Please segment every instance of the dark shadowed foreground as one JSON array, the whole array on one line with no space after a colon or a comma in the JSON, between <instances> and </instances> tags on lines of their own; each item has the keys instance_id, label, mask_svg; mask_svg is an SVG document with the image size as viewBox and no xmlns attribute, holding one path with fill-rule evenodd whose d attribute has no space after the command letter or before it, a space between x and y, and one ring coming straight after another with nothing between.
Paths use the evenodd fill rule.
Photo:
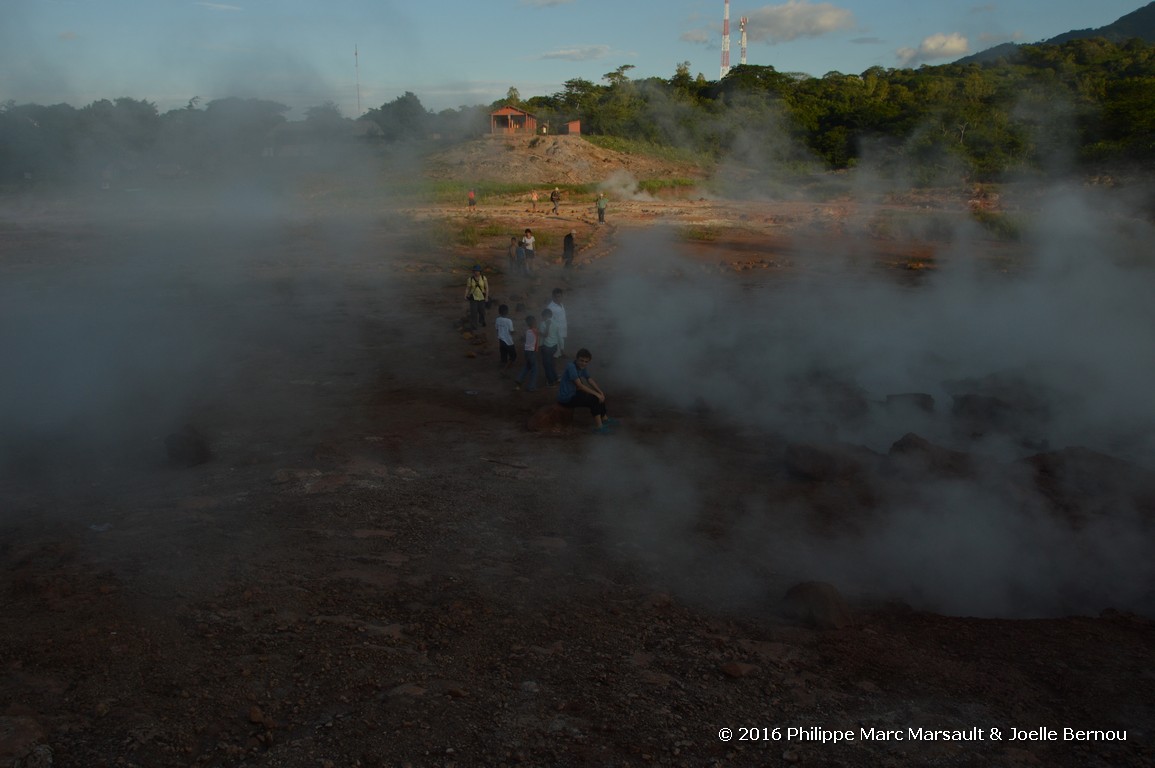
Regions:
<instances>
[{"instance_id":1,"label":"dark shadowed foreground","mask_svg":"<svg viewBox=\"0 0 1155 768\"><path fill-rule=\"evenodd\" d=\"M492 233L470 248L442 241L418 220L456 222L456 212L254 207L248 199L176 210L148 201L85 208L10 201L0 224L0 395L0 595L0 766L714 766L1150 766L1155 759L1155 632L1152 625L1150 423L1116 414L1095 392L1130 406L1126 387L1094 367L1105 345L1053 346L1044 328L1014 342L1026 319L1002 312L1031 296L1023 253L991 245L957 293L932 287L964 249L879 236L838 206L745 205L732 220L714 203L616 202L601 230L586 210L531 216L511 202L481 212ZM494 294L518 320L540 308L554 285L567 287L571 352L584 345L623 425L610 437L590 435L588 413L560 432L528 432L526 422L554 392L517 393L499 373L495 340L461 333L465 272L475 259L489 267ZM531 225L548 240L536 279L504 275L506 233ZM562 233L579 228L579 269L564 275L557 264ZM1116 322L1127 335L1148 318L1115 290ZM678 239L655 225L693 216L709 235ZM1151 346L1148 327L1131 342L1137 355ZM1083 373L1042 374L1064 360Z\"/></svg>"}]
</instances>

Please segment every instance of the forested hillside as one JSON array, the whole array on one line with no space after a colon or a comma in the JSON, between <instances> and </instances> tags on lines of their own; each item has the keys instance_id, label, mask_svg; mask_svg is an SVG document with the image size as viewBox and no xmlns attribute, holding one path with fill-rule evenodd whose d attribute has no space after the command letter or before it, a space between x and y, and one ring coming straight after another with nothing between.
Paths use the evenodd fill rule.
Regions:
<instances>
[{"instance_id":1,"label":"forested hillside","mask_svg":"<svg viewBox=\"0 0 1155 768\"><path fill-rule=\"evenodd\" d=\"M944 178L997 179L1011 173L1065 173L1120 167L1141 168L1155 160L1155 46L1135 38L1119 44L1099 38L1021 47L1013 60L902 69L872 68L860 74L829 73L820 78L778 71L770 66L737 66L720 82L693 75L685 62L668 78L631 79L628 64L606 74L598 84L579 78L567 81L562 92L523 99L514 88L502 102L517 105L552 125L579 118L585 135L637 150L671 152L707 165L721 161L756 174L848 169L865 162L881 170L901 168L916 181ZM98 101L83 107L6 103L0 106L0 184L8 186L42 180L63 181L112 174L213 172L287 156L323 158L340 148L408 143L435 147L488 132L490 104L430 113L411 92L350 121L331 103L311 108L303 121L287 122L285 105L258 99L225 98L162 113L150 102L132 98Z\"/></svg>"}]
</instances>

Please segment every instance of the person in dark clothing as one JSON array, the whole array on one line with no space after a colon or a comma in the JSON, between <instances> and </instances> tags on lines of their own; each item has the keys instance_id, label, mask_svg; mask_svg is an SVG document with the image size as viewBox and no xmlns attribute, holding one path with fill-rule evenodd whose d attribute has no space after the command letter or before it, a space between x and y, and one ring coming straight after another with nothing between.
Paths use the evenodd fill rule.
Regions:
<instances>
[{"instance_id":1,"label":"person in dark clothing","mask_svg":"<svg viewBox=\"0 0 1155 768\"><path fill-rule=\"evenodd\" d=\"M575 233L572 229L565 237L563 241L563 266L567 268L571 267L575 253Z\"/></svg>"}]
</instances>

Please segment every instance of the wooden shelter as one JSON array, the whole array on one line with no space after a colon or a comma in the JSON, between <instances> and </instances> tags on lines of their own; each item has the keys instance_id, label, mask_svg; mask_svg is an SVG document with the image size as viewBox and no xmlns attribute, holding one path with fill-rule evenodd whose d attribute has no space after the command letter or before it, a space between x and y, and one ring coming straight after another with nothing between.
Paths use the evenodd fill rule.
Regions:
<instances>
[{"instance_id":1,"label":"wooden shelter","mask_svg":"<svg viewBox=\"0 0 1155 768\"><path fill-rule=\"evenodd\" d=\"M516 134L527 134L532 135L538 133L538 122L536 117L523 110L507 105L491 113L491 134L495 135Z\"/></svg>"}]
</instances>

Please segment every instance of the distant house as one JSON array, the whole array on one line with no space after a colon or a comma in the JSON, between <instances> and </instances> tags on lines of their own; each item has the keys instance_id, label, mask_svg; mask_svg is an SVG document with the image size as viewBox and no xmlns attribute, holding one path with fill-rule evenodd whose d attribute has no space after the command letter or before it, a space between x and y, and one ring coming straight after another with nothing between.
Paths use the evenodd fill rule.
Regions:
<instances>
[{"instance_id":1,"label":"distant house","mask_svg":"<svg viewBox=\"0 0 1155 768\"><path fill-rule=\"evenodd\" d=\"M572 120L564 123L563 133L570 135L581 135L581 120Z\"/></svg>"},{"instance_id":2,"label":"distant house","mask_svg":"<svg viewBox=\"0 0 1155 768\"><path fill-rule=\"evenodd\" d=\"M491 113L491 135L527 134L532 135L538 133L538 121L536 117L523 110L507 105Z\"/></svg>"}]
</instances>

